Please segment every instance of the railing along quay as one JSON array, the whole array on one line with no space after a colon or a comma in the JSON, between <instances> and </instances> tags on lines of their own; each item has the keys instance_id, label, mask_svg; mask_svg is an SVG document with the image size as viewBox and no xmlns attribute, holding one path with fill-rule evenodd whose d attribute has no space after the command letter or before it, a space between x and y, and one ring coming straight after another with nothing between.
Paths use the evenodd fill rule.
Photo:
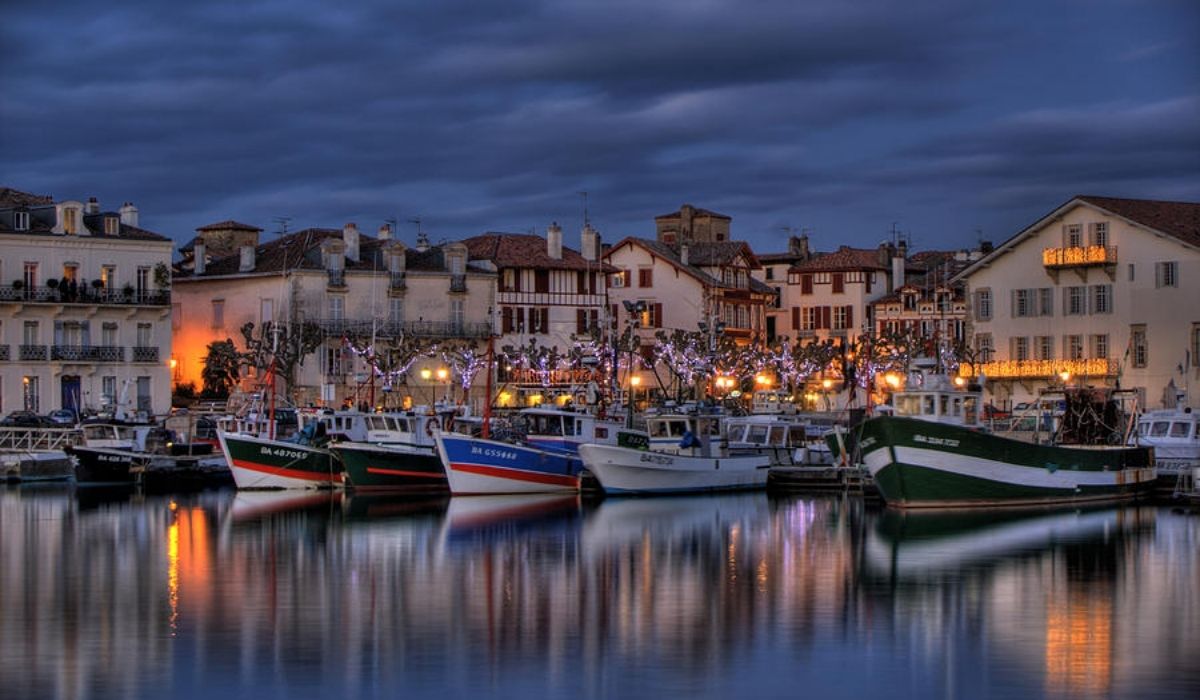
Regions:
<instances>
[{"instance_id":1,"label":"railing along quay","mask_svg":"<svg viewBox=\"0 0 1200 700\"><path fill-rule=\"evenodd\" d=\"M12 427L3 425L0 429L0 452L19 452L41 450L55 450L76 444L82 437L81 431L75 427L52 428Z\"/></svg>"}]
</instances>

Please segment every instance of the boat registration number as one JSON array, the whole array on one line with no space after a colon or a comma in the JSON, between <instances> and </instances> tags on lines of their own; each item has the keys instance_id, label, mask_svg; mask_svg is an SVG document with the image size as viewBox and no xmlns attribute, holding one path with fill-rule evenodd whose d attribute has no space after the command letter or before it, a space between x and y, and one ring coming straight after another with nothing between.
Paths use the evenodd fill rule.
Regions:
<instances>
[{"instance_id":1,"label":"boat registration number","mask_svg":"<svg viewBox=\"0 0 1200 700\"><path fill-rule=\"evenodd\" d=\"M491 448L484 448L473 446L471 449L471 454L484 456L511 461L517 460L517 452Z\"/></svg>"},{"instance_id":2,"label":"boat registration number","mask_svg":"<svg viewBox=\"0 0 1200 700\"><path fill-rule=\"evenodd\" d=\"M260 448L260 454L264 455L296 460L302 459L306 456L303 452L281 448L276 448L264 446Z\"/></svg>"},{"instance_id":3,"label":"boat registration number","mask_svg":"<svg viewBox=\"0 0 1200 700\"><path fill-rule=\"evenodd\" d=\"M661 455L653 454L644 454L640 456L640 462L650 462L661 465L669 465L674 463L673 458Z\"/></svg>"},{"instance_id":4,"label":"boat registration number","mask_svg":"<svg viewBox=\"0 0 1200 700\"><path fill-rule=\"evenodd\" d=\"M960 440L924 436L924 435L917 434L913 436L913 442L950 447L958 447Z\"/></svg>"}]
</instances>

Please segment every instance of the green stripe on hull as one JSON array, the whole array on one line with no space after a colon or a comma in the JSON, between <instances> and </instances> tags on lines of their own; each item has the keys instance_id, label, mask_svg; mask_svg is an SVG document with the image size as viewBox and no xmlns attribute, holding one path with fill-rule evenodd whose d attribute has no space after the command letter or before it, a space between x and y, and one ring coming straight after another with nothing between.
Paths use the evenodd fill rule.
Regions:
<instances>
[{"instance_id":1,"label":"green stripe on hull","mask_svg":"<svg viewBox=\"0 0 1200 700\"><path fill-rule=\"evenodd\" d=\"M1068 502L1130 498L1153 487L1153 451L1147 448L1101 448L1036 445L965 428L885 415L863 423L858 441L884 500L890 505L905 507L944 507Z\"/></svg>"},{"instance_id":2,"label":"green stripe on hull","mask_svg":"<svg viewBox=\"0 0 1200 700\"><path fill-rule=\"evenodd\" d=\"M345 466L346 476L353 488L371 490L415 490L437 492L448 491L448 484L440 456L435 453L424 454L416 453L412 454L358 449L335 449Z\"/></svg>"}]
</instances>

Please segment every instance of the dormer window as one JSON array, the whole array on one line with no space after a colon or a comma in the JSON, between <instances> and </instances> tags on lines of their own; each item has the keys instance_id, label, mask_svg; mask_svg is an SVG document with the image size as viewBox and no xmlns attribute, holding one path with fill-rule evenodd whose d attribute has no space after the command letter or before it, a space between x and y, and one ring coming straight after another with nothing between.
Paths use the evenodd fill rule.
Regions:
<instances>
[{"instance_id":1,"label":"dormer window","mask_svg":"<svg viewBox=\"0 0 1200 700\"><path fill-rule=\"evenodd\" d=\"M29 230L30 222L29 212L19 210L14 212L14 220L13 227L15 231L25 231Z\"/></svg>"},{"instance_id":2,"label":"dormer window","mask_svg":"<svg viewBox=\"0 0 1200 700\"><path fill-rule=\"evenodd\" d=\"M63 208L63 231L68 234L78 234L79 219L78 212L75 208Z\"/></svg>"},{"instance_id":3,"label":"dormer window","mask_svg":"<svg viewBox=\"0 0 1200 700\"><path fill-rule=\"evenodd\" d=\"M118 216L104 216L104 234L108 236L115 236L119 235L120 229L120 221Z\"/></svg>"}]
</instances>

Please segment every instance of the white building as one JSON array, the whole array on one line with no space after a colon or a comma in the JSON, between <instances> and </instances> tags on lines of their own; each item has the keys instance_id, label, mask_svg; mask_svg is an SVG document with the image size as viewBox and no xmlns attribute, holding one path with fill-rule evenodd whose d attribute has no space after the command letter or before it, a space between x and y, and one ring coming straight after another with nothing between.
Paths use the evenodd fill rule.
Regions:
<instances>
[{"instance_id":1,"label":"white building","mask_svg":"<svg viewBox=\"0 0 1200 700\"><path fill-rule=\"evenodd\" d=\"M169 239L139 227L137 208L127 202L117 211L103 211L94 197L85 203L28 194L0 188L0 413L23 409L43 413L62 408L79 412L109 410L119 400L125 409L163 415L170 409L170 264L172 244Z\"/></svg>"},{"instance_id":2,"label":"white building","mask_svg":"<svg viewBox=\"0 0 1200 700\"><path fill-rule=\"evenodd\" d=\"M1081 196L1075 197L1008 240L954 278L966 281L971 305L971 333L987 389L998 403L1026 400L1049 386L1062 383L1135 388L1143 394L1145 407L1173 406L1185 391L1188 405L1200 407L1200 204Z\"/></svg>"}]
</instances>

